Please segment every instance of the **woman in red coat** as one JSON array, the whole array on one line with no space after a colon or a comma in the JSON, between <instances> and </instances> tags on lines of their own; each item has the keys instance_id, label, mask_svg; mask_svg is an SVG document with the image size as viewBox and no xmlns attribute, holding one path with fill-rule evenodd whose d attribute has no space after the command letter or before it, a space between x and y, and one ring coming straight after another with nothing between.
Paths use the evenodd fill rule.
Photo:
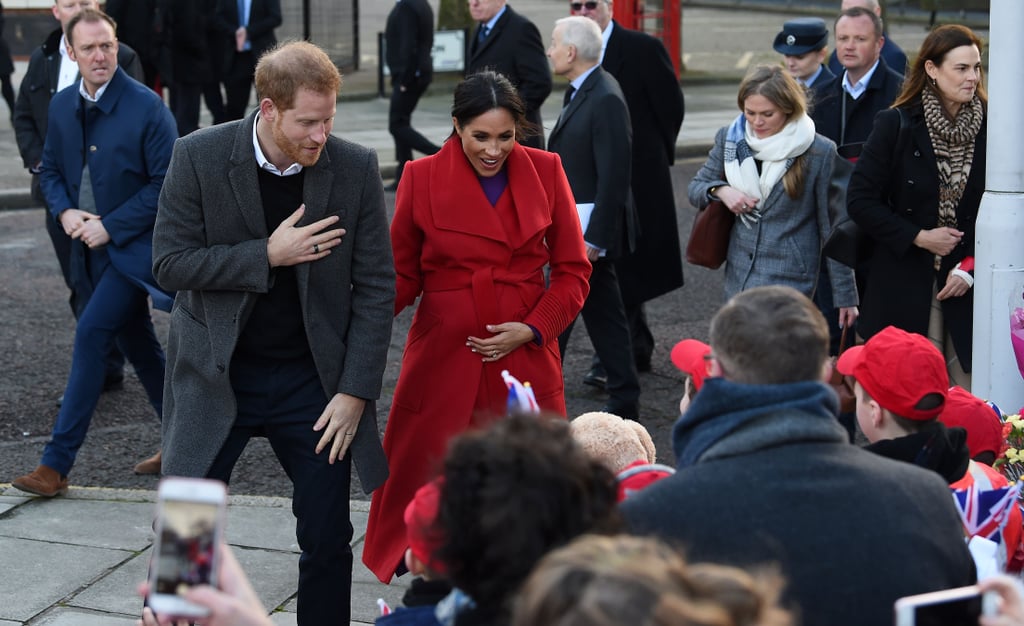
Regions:
<instances>
[{"instance_id":1,"label":"woman in red coat","mask_svg":"<svg viewBox=\"0 0 1024 626\"><path fill-rule=\"evenodd\" d=\"M454 131L438 154L408 163L401 179L391 231L397 277L396 315L422 295L409 334L384 438L384 448L390 462L390 478L373 496L362 560L382 582L388 583L402 560L406 546L403 511L418 487L428 481L442 460L448 440L457 434L505 414L507 391L500 371L507 370L522 381L530 382L542 411L566 415L557 337L578 314L587 295L590 270L574 201L558 155L518 145L525 123L525 107L508 79L491 71L472 75L456 88L452 112Z\"/></svg>"}]
</instances>

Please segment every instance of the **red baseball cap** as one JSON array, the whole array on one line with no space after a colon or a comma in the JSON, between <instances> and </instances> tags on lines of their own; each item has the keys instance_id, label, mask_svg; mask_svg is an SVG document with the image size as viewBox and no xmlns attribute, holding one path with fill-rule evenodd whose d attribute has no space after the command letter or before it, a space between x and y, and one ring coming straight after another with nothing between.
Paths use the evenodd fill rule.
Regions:
<instances>
[{"instance_id":1,"label":"red baseball cap","mask_svg":"<svg viewBox=\"0 0 1024 626\"><path fill-rule=\"evenodd\" d=\"M710 345L694 339L684 339L676 344L671 351L671 360L678 369L692 377L695 390L699 391L702 386L704 380L708 375L708 357L711 353Z\"/></svg>"},{"instance_id":2,"label":"red baseball cap","mask_svg":"<svg viewBox=\"0 0 1024 626\"><path fill-rule=\"evenodd\" d=\"M840 373L853 376L869 395L884 408L899 416L914 420L924 421L937 418L944 408L949 381L944 357L927 338L921 335L910 333L892 326L888 326L872 337L863 345L849 348L838 359L836 366ZM928 394L940 394L944 401L934 408L917 408L918 403Z\"/></svg>"},{"instance_id":3,"label":"red baseball cap","mask_svg":"<svg viewBox=\"0 0 1024 626\"><path fill-rule=\"evenodd\" d=\"M948 390L947 401L939 418L947 427L961 427L967 431L967 445L971 456L975 457L981 453L988 451L998 455L1003 444L1002 425L1001 417L991 405L958 386L953 386Z\"/></svg>"},{"instance_id":4,"label":"red baseball cap","mask_svg":"<svg viewBox=\"0 0 1024 626\"><path fill-rule=\"evenodd\" d=\"M406 507L404 513L404 520L406 527L407 540L414 556L431 570L439 574L445 573L446 569L444 564L436 558L435 554L444 542L444 535L436 523L440 501L440 488L443 481L439 478L420 487Z\"/></svg>"}]
</instances>

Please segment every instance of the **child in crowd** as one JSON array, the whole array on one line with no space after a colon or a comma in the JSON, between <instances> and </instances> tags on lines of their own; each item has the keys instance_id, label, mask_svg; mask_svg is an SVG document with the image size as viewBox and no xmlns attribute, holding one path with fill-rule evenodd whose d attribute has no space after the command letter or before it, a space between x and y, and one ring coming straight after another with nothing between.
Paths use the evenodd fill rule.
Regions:
<instances>
[{"instance_id":1,"label":"child in crowd","mask_svg":"<svg viewBox=\"0 0 1024 626\"><path fill-rule=\"evenodd\" d=\"M450 582L472 599L472 605L457 613L455 626L475 625L500 626L509 623L512 599L537 562L549 551L562 546L583 533L607 533L619 531L621 523L616 506L616 483L614 475L600 463L591 459L573 439L566 421L538 415L513 415L484 430L471 431L457 437L450 446L444 462L438 520L444 539L437 556L445 565Z\"/></svg>"},{"instance_id":2,"label":"child in crowd","mask_svg":"<svg viewBox=\"0 0 1024 626\"><path fill-rule=\"evenodd\" d=\"M958 421L975 421L969 414L993 411L987 404L965 392L967 399L958 392L951 403L945 358L926 337L889 326L875 335L863 345L848 348L836 363L841 374L854 376L858 424L870 443L865 449L889 458L908 462L941 474L954 491L974 490L982 492L1008 487L1006 479L989 466L971 459L967 431L959 427L947 428L939 418L941 414ZM1021 547L1022 517L1019 507L1014 500L1006 506L1006 514L997 514L995 526L977 534L968 520L964 519L966 535L973 536L978 534L999 544L996 561L1000 568L1019 571L1021 566L1017 554Z\"/></svg>"},{"instance_id":3,"label":"child in crowd","mask_svg":"<svg viewBox=\"0 0 1024 626\"><path fill-rule=\"evenodd\" d=\"M1002 423L1000 411L992 405L978 398L959 386L953 386L948 391L946 408L940 415L939 419L949 428L958 427L963 428L967 433L967 446L972 459L991 467L999 454L1003 444Z\"/></svg>"},{"instance_id":4,"label":"child in crowd","mask_svg":"<svg viewBox=\"0 0 1024 626\"><path fill-rule=\"evenodd\" d=\"M405 554L405 565L414 577L402 600L403 606L377 619L375 624L391 626L441 626L435 614L436 605L451 592L451 586L444 576L446 567L435 555L443 542L443 534L436 522L440 496L440 481L436 479L419 488L405 510L404 515L409 546Z\"/></svg>"},{"instance_id":5,"label":"child in crowd","mask_svg":"<svg viewBox=\"0 0 1024 626\"><path fill-rule=\"evenodd\" d=\"M683 556L658 539L623 535L611 537L587 535L547 555L538 565L524 585L515 606L513 626L559 625L568 626L660 626L697 625L736 626L790 626L793 622L790 615L779 607L778 600L782 585L778 576L766 574L757 578L735 567L709 564L687 564Z\"/></svg>"},{"instance_id":6,"label":"child in crowd","mask_svg":"<svg viewBox=\"0 0 1024 626\"><path fill-rule=\"evenodd\" d=\"M591 458L601 463L615 474L618 481L618 498L620 502L631 494L675 472L673 467L656 463L657 457L654 442L645 427L638 422L624 419L616 415L603 412L590 412L579 416L569 423L573 437Z\"/></svg>"},{"instance_id":7,"label":"child in crowd","mask_svg":"<svg viewBox=\"0 0 1024 626\"><path fill-rule=\"evenodd\" d=\"M708 377L711 354L710 345L694 339L684 339L674 346L671 353L671 359L674 365L686 375L684 382L684 394L679 404L680 415L684 414L691 400L701 388L706 377Z\"/></svg>"}]
</instances>

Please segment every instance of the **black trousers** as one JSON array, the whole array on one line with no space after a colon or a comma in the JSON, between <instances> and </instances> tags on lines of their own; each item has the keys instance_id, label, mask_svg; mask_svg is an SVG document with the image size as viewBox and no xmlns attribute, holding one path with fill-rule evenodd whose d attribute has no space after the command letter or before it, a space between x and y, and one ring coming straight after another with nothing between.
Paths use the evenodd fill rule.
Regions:
<instances>
[{"instance_id":1,"label":"black trousers","mask_svg":"<svg viewBox=\"0 0 1024 626\"><path fill-rule=\"evenodd\" d=\"M188 134L199 128L200 106L203 89L203 85L199 83L176 82L170 86L170 107L175 119L179 138Z\"/></svg>"},{"instance_id":2,"label":"black trousers","mask_svg":"<svg viewBox=\"0 0 1024 626\"><path fill-rule=\"evenodd\" d=\"M328 401L311 357L293 361L271 362L237 358L232 361L231 380L237 401L238 413L228 438L208 472L208 477L228 482L234 466L250 438L256 436L265 436L293 485L292 511L296 518L296 536L301 549L297 605L297 623L301 626L348 626L350 622L353 554L350 545L354 531L349 516L349 499L351 460L350 453L332 465L327 462L328 451L313 453L321 435L311 429Z\"/></svg>"},{"instance_id":3,"label":"black trousers","mask_svg":"<svg viewBox=\"0 0 1024 626\"><path fill-rule=\"evenodd\" d=\"M606 259L598 259L594 264L590 280L590 292L580 313L596 353L607 373L607 389L609 396L607 410L625 418L637 419L640 389L628 324L620 291L614 264ZM559 338L559 345L563 359L574 324L571 324Z\"/></svg>"},{"instance_id":4,"label":"black trousers","mask_svg":"<svg viewBox=\"0 0 1024 626\"><path fill-rule=\"evenodd\" d=\"M226 121L241 119L246 116L253 81L256 61L255 55L251 51L235 52L230 68L225 71L222 79L225 89L225 97L224 116Z\"/></svg>"},{"instance_id":5,"label":"black trousers","mask_svg":"<svg viewBox=\"0 0 1024 626\"><path fill-rule=\"evenodd\" d=\"M436 153L440 148L425 137L411 126L411 117L419 100L429 85L429 80L408 85L404 91L397 85L393 86L389 109L389 133L394 137L397 166L395 179L400 179L405 163L413 158L413 150L428 155Z\"/></svg>"}]
</instances>

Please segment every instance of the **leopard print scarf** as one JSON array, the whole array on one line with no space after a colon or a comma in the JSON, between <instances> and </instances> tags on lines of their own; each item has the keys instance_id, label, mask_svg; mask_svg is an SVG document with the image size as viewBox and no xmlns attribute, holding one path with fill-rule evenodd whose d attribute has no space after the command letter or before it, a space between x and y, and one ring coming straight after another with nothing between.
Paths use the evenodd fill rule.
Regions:
<instances>
[{"instance_id":1,"label":"leopard print scarf","mask_svg":"<svg viewBox=\"0 0 1024 626\"><path fill-rule=\"evenodd\" d=\"M934 149L939 179L939 226L957 228L956 209L963 194L972 166L976 136L980 130L984 113L982 104L977 95L969 102L962 105L955 119L950 119L946 114L938 97L933 89L927 88L922 91L922 101L928 132Z\"/></svg>"},{"instance_id":2,"label":"leopard print scarf","mask_svg":"<svg viewBox=\"0 0 1024 626\"><path fill-rule=\"evenodd\" d=\"M936 92L927 86L922 93L922 103L928 132L935 153L939 182L938 226L957 228L956 210L969 177L973 161L975 140L982 124L983 108L980 100L976 94L969 103L962 104L955 119L948 118ZM938 271L943 257L935 255L933 267Z\"/></svg>"}]
</instances>

